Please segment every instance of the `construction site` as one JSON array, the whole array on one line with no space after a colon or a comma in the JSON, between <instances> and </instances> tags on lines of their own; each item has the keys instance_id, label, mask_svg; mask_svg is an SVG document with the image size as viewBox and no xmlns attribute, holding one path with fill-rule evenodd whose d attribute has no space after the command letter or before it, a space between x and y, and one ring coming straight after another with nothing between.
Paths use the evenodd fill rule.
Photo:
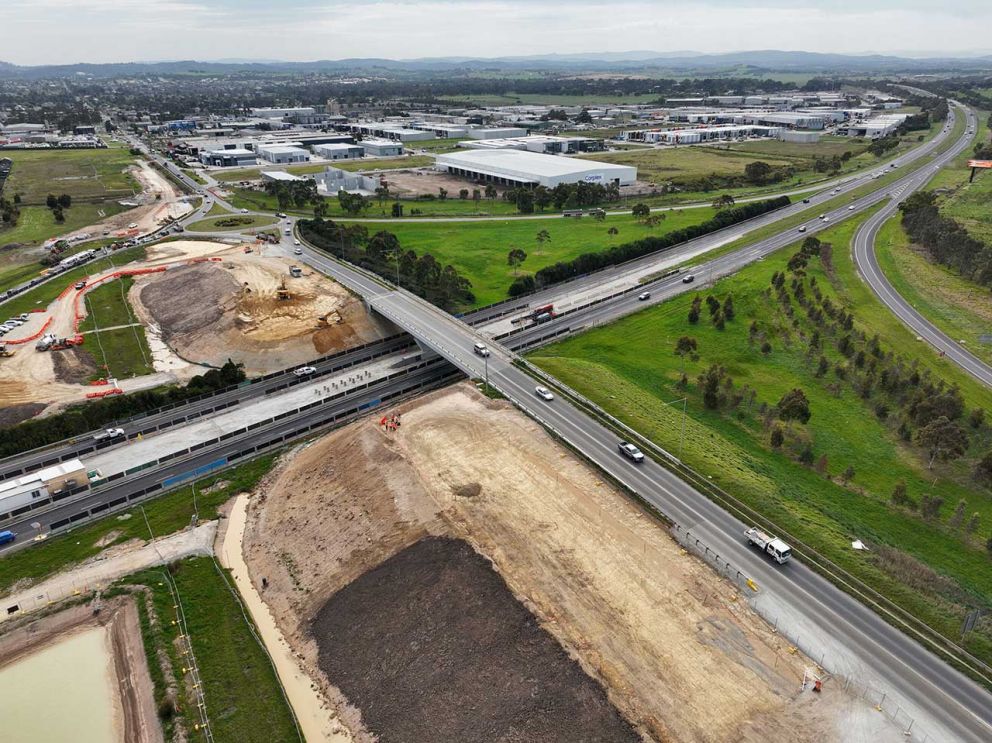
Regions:
<instances>
[{"instance_id":1,"label":"construction site","mask_svg":"<svg viewBox=\"0 0 992 743\"><path fill-rule=\"evenodd\" d=\"M314 683L321 712L334 722L336 733L325 740L758 741L843 741L856 729L865 740L896 741L902 734L862 701L850 696L752 611L736 587L680 547L662 523L506 403L487 398L467 381L347 426L295 450L259 485L248 504L243 552L252 584L298 663Z\"/></svg>"},{"instance_id":2,"label":"construction site","mask_svg":"<svg viewBox=\"0 0 992 743\"><path fill-rule=\"evenodd\" d=\"M311 269L295 265L290 259L267 253L276 250L264 243L247 243L218 254L219 261L196 263L163 273L144 275L136 281L128 296L137 314L180 358L195 364L220 366L229 359L242 364L249 375L259 375L300 364L318 357L393 334L386 322L370 316L362 303L338 284Z\"/></svg>"},{"instance_id":3,"label":"construction site","mask_svg":"<svg viewBox=\"0 0 992 743\"><path fill-rule=\"evenodd\" d=\"M65 404L185 381L209 368L222 366L229 358L243 365L250 376L286 368L395 333L386 321L371 317L361 302L336 283L279 255L277 246L234 238L230 242L174 240L148 247L144 259L92 273L83 281L69 281L50 305L33 310L0 342L0 400L6 424L62 409ZM136 354L140 353L149 372L128 378L114 378L102 339L109 333L123 333ZM91 317L87 294L127 277L132 286L115 301L129 321L117 326ZM89 329L80 330L89 317Z\"/></svg>"}]
</instances>

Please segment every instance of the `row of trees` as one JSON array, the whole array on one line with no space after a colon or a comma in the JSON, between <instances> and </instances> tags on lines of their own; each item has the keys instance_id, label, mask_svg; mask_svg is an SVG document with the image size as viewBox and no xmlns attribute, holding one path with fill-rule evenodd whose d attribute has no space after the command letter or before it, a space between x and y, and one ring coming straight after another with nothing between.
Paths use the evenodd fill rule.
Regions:
<instances>
[{"instance_id":1,"label":"row of trees","mask_svg":"<svg viewBox=\"0 0 992 743\"><path fill-rule=\"evenodd\" d=\"M560 184L551 189L540 185L533 187L520 187L506 190L503 195L504 200L514 203L520 213L533 213L535 209L542 212L552 205L556 210L585 208L618 201L620 197L619 186L613 183L606 185L595 183L578 182L573 184Z\"/></svg>"},{"instance_id":2,"label":"row of trees","mask_svg":"<svg viewBox=\"0 0 992 743\"><path fill-rule=\"evenodd\" d=\"M140 391L121 396L109 397L72 406L60 414L27 421L11 427L0 429L0 455L5 457L86 433L139 414L152 412L159 408L237 384L246 379L242 366L229 360L219 369L213 369L194 377L184 386Z\"/></svg>"},{"instance_id":3,"label":"row of trees","mask_svg":"<svg viewBox=\"0 0 992 743\"><path fill-rule=\"evenodd\" d=\"M752 203L721 211L705 222L680 229L659 237L649 237L615 246L603 251L585 253L570 261L557 263L539 270L532 276L520 276L514 280L508 291L511 297L519 296L552 284L574 278L610 266L625 262L687 241L783 207L791 203L787 195Z\"/></svg>"},{"instance_id":4,"label":"row of trees","mask_svg":"<svg viewBox=\"0 0 992 743\"><path fill-rule=\"evenodd\" d=\"M70 208L72 203L71 195L64 193L57 196L53 194L49 193L46 199L46 205L52 212L54 218L57 223L62 223L65 221L64 210Z\"/></svg>"},{"instance_id":5,"label":"row of trees","mask_svg":"<svg viewBox=\"0 0 992 743\"><path fill-rule=\"evenodd\" d=\"M280 209L303 208L309 204L322 205L324 201L317 191L316 181L312 179L306 179L299 181L284 182L280 181L267 181L264 185L264 190L268 195L276 197Z\"/></svg>"},{"instance_id":6,"label":"row of trees","mask_svg":"<svg viewBox=\"0 0 992 743\"><path fill-rule=\"evenodd\" d=\"M0 220L5 227L15 227L20 217L20 210L21 198L20 194L15 193L10 200L0 194Z\"/></svg>"},{"instance_id":7,"label":"row of trees","mask_svg":"<svg viewBox=\"0 0 992 743\"><path fill-rule=\"evenodd\" d=\"M370 236L364 225L345 225L318 217L312 220L303 220L298 223L302 235L311 244L337 257L372 271L399 284L449 312L475 301L470 281L449 264L442 266L429 252L419 256L414 250L403 250L395 235L387 231L380 231Z\"/></svg>"},{"instance_id":8,"label":"row of trees","mask_svg":"<svg viewBox=\"0 0 992 743\"><path fill-rule=\"evenodd\" d=\"M933 260L954 270L964 277L986 287L992 288L992 247L969 235L965 229L954 220L940 214L933 192L917 192L906 199L899 207L902 213L902 224L912 241L925 248Z\"/></svg>"}]
</instances>

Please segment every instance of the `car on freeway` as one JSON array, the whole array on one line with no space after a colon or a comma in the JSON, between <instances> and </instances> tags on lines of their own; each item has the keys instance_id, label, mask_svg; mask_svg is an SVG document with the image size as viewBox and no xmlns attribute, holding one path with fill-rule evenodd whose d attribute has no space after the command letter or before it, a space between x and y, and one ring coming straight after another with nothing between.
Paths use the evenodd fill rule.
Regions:
<instances>
[{"instance_id":1,"label":"car on freeway","mask_svg":"<svg viewBox=\"0 0 992 743\"><path fill-rule=\"evenodd\" d=\"M855 210L855 206L854 205L850 205L848 208L849 211L851 211Z\"/></svg>"},{"instance_id":2,"label":"car on freeway","mask_svg":"<svg viewBox=\"0 0 992 743\"><path fill-rule=\"evenodd\" d=\"M810 199L808 198L804 198L801 203L808 204L810 203Z\"/></svg>"},{"instance_id":3,"label":"car on freeway","mask_svg":"<svg viewBox=\"0 0 992 743\"><path fill-rule=\"evenodd\" d=\"M798 231L801 233L805 233L807 231L807 227L805 225L798 227Z\"/></svg>"},{"instance_id":4,"label":"car on freeway","mask_svg":"<svg viewBox=\"0 0 992 743\"><path fill-rule=\"evenodd\" d=\"M85 288L86 284L85 280L81 281L80 281L75 284L75 289L78 290Z\"/></svg>"},{"instance_id":5,"label":"car on freeway","mask_svg":"<svg viewBox=\"0 0 992 743\"><path fill-rule=\"evenodd\" d=\"M630 443L625 441L620 441L618 444L618 449L622 454L636 463L641 463L644 459L644 455L637 447Z\"/></svg>"},{"instance_id":6,"label":"car on freeway","mask_svg":"<svg viewBox=\"0 0 992 743\"><path fill-rule=\"evenodd\" d=\"M303 366L296 369L293 372L296 376L301 377L308 376L314 374L317 370L315 367L307 365L309 366Z\"/></svg>"},{"instance_id":7,"label":"car on freeway","mask_svg":"<svg viewBox=\"0 0 992 743\"><path fill-rule=\"evenodd\" d=\"M543 386L537 386L535 389L535 393L545 401L552 401L554 397L550 390Z\"/></svg>"},{"instance_id":8,"label":"car on freeway","mask_svg":"<svg viewBox=\"0 0 992 743\"><path fill-rule=\"evenodd\" d=\"M298 247L294 249L294 254L297 255L302 255L303 251L302 252L302 248Z\"/></svg>"},{"instance_id":9,"label":"car on freeway","mask_svg":"<svg viewBox=\"0 0 992 743\"><path fill-rule=\"evenodd\" d=\"M818 219L822 220L826 219L826 215L824 214L820 214L818 217Z\"/></svg>"},{"instance_id":10,"label":"car on freeway","mask_svg":"<svg viewBox=\"0 0 992 743\"><path fill-rule=\"evenodd\" d=\"M98 441L107 440L111 440L123 437L125 433L124 429L119 427L115 427L113 428L108 428L95 434L93 438Z\"/></svg>"},{"instance_id":11,"label":"car on freeway","mask_svg":"<svg viewBox=\"0 0 992 743\"><path fill-rule=\"evenodd\" d=\"M294 239L294 241L293 241L295 246L299 246L300 245L300 241L298 239Z\"/></svg>"},{"instance_id":12,"label":"car on freeway","mask_svg":"<svg viewBox=\"0 0 992 743\"><path fill-rule=\"evenodd\" d=\"M833 192L834 193L840 193L841 189L839 188L835 188Z\"/></svg>"},{"instance_id":13,"label":"car on freeway","mask_svg":"<svg viewBox=\"0 0 992 743\"><path fill-rule=\"evenodd\" d=\"M243 214L248 214L248 210L247 208L243 208L239 211Z\"/></svg>"},{"instance_id":14,"label":"car on freeway","mask_svg":"<svg viewBox=\"0 0 992 743\"><path fill-rule=\"evenodd\" d=\"M16 538L17 534L14 532L9 530L0 531L0 545L7 544L13 542Z\"/></svg>"},{"instance_id":15,"label":"car on freeway","mask_svg":"<svg viewBox=\"0 0 992 743\"><path fill-rule=\"evenodd\" d=\"M287 218L287 214L280 212L275 214L277 215L276 216L283 219Z\"/></svg>"},{"instance_id":16,"label":"car on freeway","mask_svg":"<svg viewBox=\"0 0 992 743\"><path fill-rule=\"evenodd\" d=\"M684 284L688 284L693 282L695 277L691 274L688 275L684 277L683 276L682 283Z\"/></svg>"},{"instance_id":17,"label":"car on freeway","mask_svg":"<svg viewBox=\"0 0 992 743\"><path fill-rule=\"evenodd\" d=\"M644 301L649 300L651 296L650 292L642 292L642 293L637 296L639 297L637 297L639 301Z\"/></svg>"},{"instance_id":18,"label":"car on freeway","mask_svg":"<svg viewBox=\"0 0 992 743\"><path fill-rule=\"evenodd\" d=\"M824 216L822 219L823 222L827 222L829 221L829 217L828 216Z\"/></svg>"},{"instance_id":19,"label":"car on freeway","mask_svg":"<svg viewBox=\"0 0 992 743\"><path fill-rule=\"evenodd\" d=\"M480 342L476 342L474 345L473 350L476 355L483 357L488 357L490 354L488 347L484 344Z\"/></svg>"}]
</instances>

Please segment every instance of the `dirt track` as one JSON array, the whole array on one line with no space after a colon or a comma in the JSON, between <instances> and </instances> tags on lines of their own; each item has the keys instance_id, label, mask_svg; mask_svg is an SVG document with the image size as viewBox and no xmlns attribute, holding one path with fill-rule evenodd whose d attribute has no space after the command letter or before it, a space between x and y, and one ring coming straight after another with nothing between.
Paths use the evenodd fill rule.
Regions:
<instances>
[{"instance_id":1,"label":"dirt track","mask_svg":"<svg viewBox=\"0 0 992 743\"><path fill-rule=\"evenodd\" d=\"M737 598L735 589L682 550L655 521L504 403L486 400L466 383L404 405L400 430L390 433L378 427L378 416L330 434L297 455L253 503L245 555L256 584L287 637L351 728L362 738L360 715L317 669L317 649L308 623L336 591L427 535L448 535L464 539L492 561L510 588L589 673L603 683L613 703L651 739L704 741L843 740L851 719L869 726L874 740L898 739L880 717L827 682L824 695L798 694L804 666L814 664L796 654Z\"/></svg>"}]
</instances>

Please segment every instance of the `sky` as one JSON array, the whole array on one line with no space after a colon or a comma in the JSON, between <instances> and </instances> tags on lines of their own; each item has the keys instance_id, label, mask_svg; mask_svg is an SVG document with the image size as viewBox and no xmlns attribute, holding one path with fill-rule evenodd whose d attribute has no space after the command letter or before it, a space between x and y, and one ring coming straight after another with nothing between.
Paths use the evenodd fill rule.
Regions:
<instances>
[{"instance_id":1,"label":"sky","mask_svg":"<svg viewBox=\"0 0 992 743\"><path fill-rule=\"evenodd\" d=\"M2 0L0 4L0 60L24 65L136 61L246 59L300 61L357 57L409 58L443 56L489 57L555 53L614 52L631 50L721 52L762 49L927 56L937 53L967 54L991 48L981 31L992 27L992 0L703 0L351 0Z\"/></svg>"}]
</instances>

